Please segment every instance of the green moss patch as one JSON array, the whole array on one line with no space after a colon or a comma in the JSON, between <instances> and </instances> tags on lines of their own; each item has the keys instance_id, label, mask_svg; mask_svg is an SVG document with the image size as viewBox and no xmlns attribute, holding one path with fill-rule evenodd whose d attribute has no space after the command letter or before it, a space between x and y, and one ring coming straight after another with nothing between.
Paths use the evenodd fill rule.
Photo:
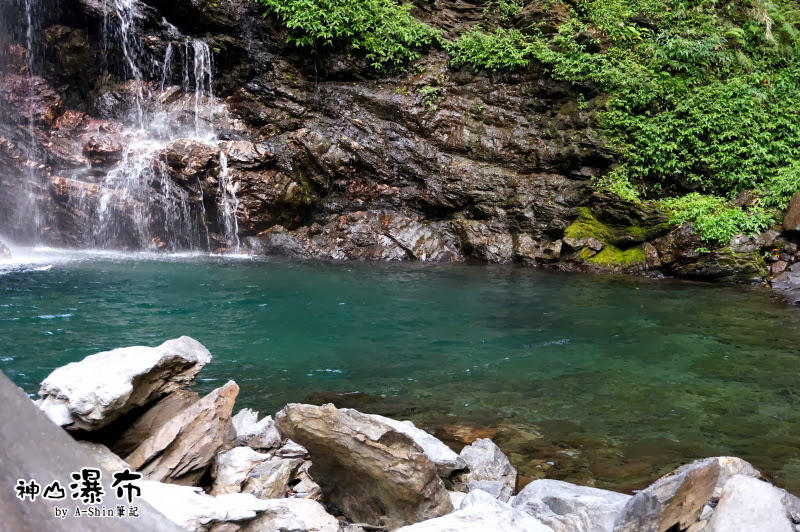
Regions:
<instances>
[{"instance_id":1,"label":"green moss patch","mask_svg":"<svg viewBox=\"0 0 800 532\"><path fill-rule=\"evenodd\" d=\"M613 245L606 245L600 252L593 256L586 258L581 253L581 257L589 263L607 267L622 266L632 266L638 264L642 264L646 262L646 255L642 246L639 246L625 250L621 250Z\"/></svg>"}]
</instances>

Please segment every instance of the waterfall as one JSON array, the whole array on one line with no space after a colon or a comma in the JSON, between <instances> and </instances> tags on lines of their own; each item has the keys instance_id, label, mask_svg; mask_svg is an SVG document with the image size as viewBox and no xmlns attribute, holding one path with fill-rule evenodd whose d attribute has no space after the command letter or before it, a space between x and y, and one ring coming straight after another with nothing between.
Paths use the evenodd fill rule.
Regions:
<instances>
[{"instance_id":1,"label":"waterfall","mask_svg":"<svg viewBox=\"0 0 800 532\"><path fill-rule=\"evenodd\" d=\"M50 175L45 167L49 154L41 149L44 131L34 109L38 86L34 82L38 63L33 50L45 50L43 22L47 10L37 5L44 0L24 0L13 5L0 5L0 54L22 45L27 51L27 64L12 71L16 77L27 75L28 104L24 112L14 109L0 116L18 116L17 122L0 123L0 139L11 130L12 140L30 162L25 169L25 190L16 201L13 212L0 213L0 223L34 244L45 227L58 229L62 214L75 242L97 248L119 248L168 251L229 249L238 251L240 247L236 174L229 169L227 154L215 129L221 105L214 95L214 61L210 46L203 40L186 36L167 21L152 18L152 9L138 0L100 0L97 5L99 68L123 82L113 88L101 112L103 118L124 124L122 131L114 123L99 132L109 131L109 142L121 142L122 148L108 163L90 160L85 168L65 167ZM213 162L200 173L180 174L167 159L170 149L183 149L212 154ZM44 198L49 198L51 188L61 207L40 205ZM5 74L5 56L0 56L0 74ZM22 226L31 234L20 235Z\"/></svg>"},{"instance_id":2,"label":"waterfall","mask_svg":"<svg viewBox=\"0 0 800 532\"><path fill-rule=\"evenodd\" d=\"M224 151L220 151L219 156L220 171L219 180L219 195L221 201L224 235L225 239L230 242L234 242L234 252L238 252L240 245L238 234L238 222L235 215L239 205L238 199L236 195L237 188L237 184L232 182L229 177L228 162Z\"/></svg>"}]
</instances>

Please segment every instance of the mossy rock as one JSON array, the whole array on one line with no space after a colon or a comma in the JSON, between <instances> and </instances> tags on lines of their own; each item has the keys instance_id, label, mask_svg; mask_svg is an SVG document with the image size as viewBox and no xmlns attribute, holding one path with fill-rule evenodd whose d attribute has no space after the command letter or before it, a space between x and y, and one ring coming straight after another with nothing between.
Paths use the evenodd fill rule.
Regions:
<instances>
[{"instance_id":1,"label":"mossy rock","mask_svg":"<svg viewBox=\"0 0 800 532\"><path fill-rule=\"evenodd\" d=\"M625 249L650 240L669 230L666 221L651 225L623 225L601 221L601 217L595 215L589 207L581 207L577 209L578 217L571 225L566 228L564 234L565 238L582 239L594 238L610 245Z\"/></svg>"},{"instance_id":2,"label":"mossy rock","mask_svg":"<svg viewBox=\"0 0 800 532\"><path fill-rule=\"evenodd\" d=\"M623 269L640 268L646 266L646 254L642 245L624 250L622 250L608 243L601 251L595 254L587 248L580 250L578 256L588 263L606 268L616 269L620 268Z\"/></svg>"}]
</instances>

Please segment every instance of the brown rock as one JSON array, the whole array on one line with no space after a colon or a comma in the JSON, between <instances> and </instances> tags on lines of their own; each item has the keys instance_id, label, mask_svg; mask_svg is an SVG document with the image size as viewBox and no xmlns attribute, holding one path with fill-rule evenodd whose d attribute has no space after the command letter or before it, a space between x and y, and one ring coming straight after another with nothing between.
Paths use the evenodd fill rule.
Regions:
<instances>
[{"instance_id":1,"label":"brown rock","mask_svg":"<svg viewBox=\"0 0 800 532\"><path fill-rule=\"evenodd\" d=\"M235 399L239 391L238 385L231 380L224 386L210 393L163 425L126 458L126 462L143 473L151 480L180 484L192 484L199 480L225 442L226 434L229 429Z\"/></svg>"},{"instance_id":2,"label":"brown rock","mask_svg":"<svg viewBox=\"0 0 800 532\"><path fill-rule=\"evenodd\" d=\"M614 532L640 532L644 531L663 532L670 530L684 530L697 521L703 508L711 498L720 476L721 466L716 457L697 461L682 467L663 477L630 499L615 523Z\"/></svg>"},{"instance_id":3,"label":"brown rock","mask_svg":"<svg viewBox=\"0 0 800 532\"><path fill-rule=\"evenodd\" d=\"M175 417L186 408L197 402L200 398L198 393L187 390L177 390L158 401L133 422L112 445L113 450L122 457L130 454L146 440L152 436L162 425Z\"/></svg>"},{"instance_id":4,"label":"brown rock","mask_svg":"<svg viewBox=\"0 0 800 532\"><path fill-rule=\"evenodd\" d=\"M453 507L444 485L437 475L436 467L409 437L366 415L353 410L338 410L332 405L316 406L291 403L276 415L276 422L281 433L307 448L313 460L311 471L329 501L338 506L346 516L354 520L376 523L382 520L410 524L449 513Z\"/></svg>"},{"instance_id":5,"label":"brown rock","mask_svg":"<svg viewBox=\"0 0 800 532\"><path fill-rule=\"evenodd\" d=\"M800 231L800 192L796 192L790 200L784 220L783 225L785 230L790 231Z\"/></svg>"}]
</instances>

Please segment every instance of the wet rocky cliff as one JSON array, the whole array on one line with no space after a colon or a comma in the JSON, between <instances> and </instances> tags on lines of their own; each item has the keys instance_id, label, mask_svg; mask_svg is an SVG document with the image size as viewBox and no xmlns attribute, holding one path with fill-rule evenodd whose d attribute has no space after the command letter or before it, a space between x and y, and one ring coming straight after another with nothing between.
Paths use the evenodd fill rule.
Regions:
<instances>
[{"instance_id":1,"label":"wet rocky cliff","mask_svg":"<svg viewBox=\"0 0 800 532\"><path fill-rule=\"evenodd\" d=\"M168 2L159 0L25 0L3 7L3 35L0 39L0 224L11 238L61 246L209 250L241 249L310 258L453 261L466 259L551 266L573 270L647 272L713 280L759 281L768 274L767 258L776 274L797 259L797 245L776 230L752 238L742 237L708 253L689 227L671 228L662 212L596 193L591 179L612 169L616 158L593 128L595 108L603 101L592 86L578 87L551 79L538 65L512 73L473 72L448 66L446 53L433 47L403 72L378 74L361 59L335 47L300 49L285 45L283 30L254 3L245 0ZM462 31L481 19L485 3L462 0L437 0L417 3L414 14L449 33ZM558 17L532 4L517 17L527 17Z\"/></svg>"}]
</instances>

